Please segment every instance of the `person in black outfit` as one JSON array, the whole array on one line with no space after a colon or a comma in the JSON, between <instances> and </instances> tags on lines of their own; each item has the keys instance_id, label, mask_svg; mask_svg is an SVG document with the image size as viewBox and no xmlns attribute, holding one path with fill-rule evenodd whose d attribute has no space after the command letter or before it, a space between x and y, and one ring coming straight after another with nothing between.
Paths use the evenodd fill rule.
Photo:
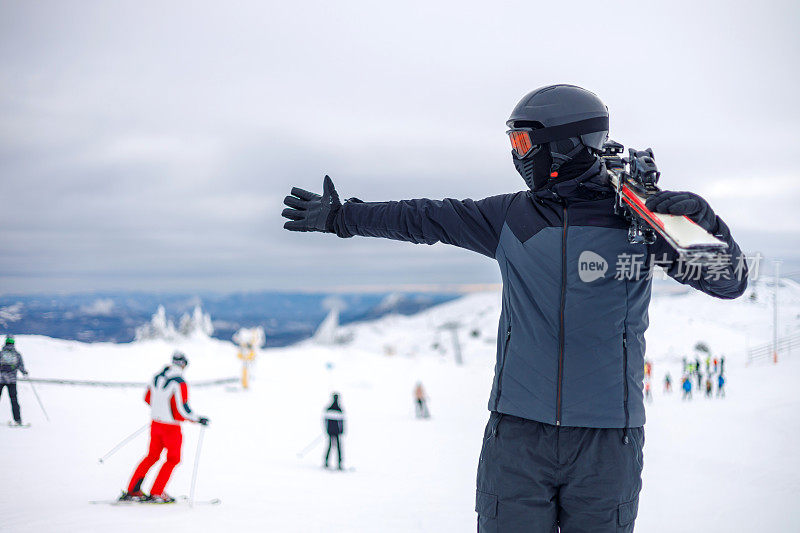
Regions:
<instances>
[{"instance_id":1,"label":"person in black outfit","mask_svg":"<svg viewBox=\"0 0 800 533\"><path fill-rule=\"evenodd\" d=\"M331 405L326 410L324 419L325 423L325 427L328 437L328 445L325 457L324 467L329 469L329 460L332 448L335 444L338 460L338 469L342 471L342 448L340 436L344 434L344 415L342 409L339 404L339 393L333 393Z\"/></svg>"},{"instance_id":2,"label":"person in black outfit","mask_svg":"<svg viewBox=\"0 0 800 533\"><path fill-rule=\"evenodd\" d=\"M704 230L722 239L728 247L720 274L707 267L689 272L679 252L660 236L646 244L629 240L631 224L614 208L617 202L603 154L609 131L609 109L594 93L573 85L559 84L538 88L521 99L506 122L514 166L526 183L524 190L473 200L419 198L384 202L364 202L352 197L342 202L330 176L323 178L321 195L295 186L284 200L285 230L330 233L342 238L377 237L422 244L443 243L467 249L497 261L504 282L488 420L478 464L475 506L479 532L632 532L639 505L645 416L643 374L652 275L647 258L654 258L672 278L717 298L734 299L744 292L747 284L745 258L724 222L701 196L687 192L662 191L646 199L653 212L686 216ZM612 265L624 257L645 260L634 276L615 276Z\"/></svg>"}]
</instances>

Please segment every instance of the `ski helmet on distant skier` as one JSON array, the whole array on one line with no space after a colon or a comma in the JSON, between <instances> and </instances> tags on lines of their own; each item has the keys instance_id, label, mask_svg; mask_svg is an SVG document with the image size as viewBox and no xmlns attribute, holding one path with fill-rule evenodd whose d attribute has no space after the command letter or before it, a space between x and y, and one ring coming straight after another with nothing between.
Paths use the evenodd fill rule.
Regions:
<instances>
[{"instance_id":1,"label":"ski helmet on distant skier","mask_svg":"<svg viewBox=\"0 0 800 533\"><path fill-rule=\"evenodd\" d=\"M530 188L537 189L550 179L558 177L559 168L585 150L595 153L601 152L609 132L609 116L607 108L594 93L573 85L559 84L539 88L525 95L515 107L506 123L509 128L507 132L511 141L514 165Z\"/></svg>"},{"instance_id":2,"label":"ski helmet on distant skier","mask_svg":"<svg viewBox=\"0 0 800 533\"><path fill-rule=\"evenodd\" d=\"M184 368L188 365L188 361L187 357L183 353L179 351L174 351L172 358L172 364L180 367Z\"/></svg>"},{"instance_id":3,"label":"ski helmet on distant skier","mask_svg":"<svg viewBox=\"0 0 800 533\"><path fill-rule=\"evenodd\" d=\"M5 344L8 345L13 345L15 344L15 340L13 336L9 335L6 337Z\"/></svg>"}]
</instances>

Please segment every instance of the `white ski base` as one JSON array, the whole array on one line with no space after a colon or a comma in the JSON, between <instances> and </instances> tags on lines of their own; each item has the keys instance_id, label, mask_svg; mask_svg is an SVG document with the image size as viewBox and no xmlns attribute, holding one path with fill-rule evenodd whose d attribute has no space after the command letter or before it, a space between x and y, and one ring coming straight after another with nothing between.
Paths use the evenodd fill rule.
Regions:
<instances>
[{"instance_id":1,"label":"white ski base","mask_svg":"<svg viewBox=\"0 0 800 533\"><path fill-rule=\"evenodd\" d=\"M623 198L629 206L654 229L668 240L677 251L689 254L699 251L720 252L727 248L727 244L713 235L685 216L655 213L645 207L646 198L635 191L630 187L626 187L625 191L643 205L635 205L623 194ZM618 190L620 186L619 176L611 172L611 182L614 188ZM648 218L652 219L656 223L651 222Z\"/></svg>"}]
</instances>

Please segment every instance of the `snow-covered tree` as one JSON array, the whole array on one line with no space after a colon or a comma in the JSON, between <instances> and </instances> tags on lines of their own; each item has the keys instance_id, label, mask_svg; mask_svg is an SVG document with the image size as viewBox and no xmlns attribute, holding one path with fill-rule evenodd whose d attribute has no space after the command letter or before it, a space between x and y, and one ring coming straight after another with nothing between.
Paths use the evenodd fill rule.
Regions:
<instances>
[{"instance_id":1,"label":"snow-covered tree","mask_svg":"<svg viewBox=\"0 0 800 533\"><path fill-rule=\"evenodd\" d=\"M337 343L337 331L339 327L339 311L338 307L333 307L323 321L318 327L313 336L314 342L324 345L331 345Z\"/></svg>"},{"instance_id":2,"label":"snow-covered tree","mask_svg":"<svg viewBox=\"0 0 800 533\"><path fill-rule=\"evenodd\" d=\"M191 314L185 314L180 318L179 327L180 334L187 337L199 335L206 336L211 336L214 331L210 315L208 313L204 313L199 305L196 305Z\"/></svg>"},{"instance_id":3,"label":"snow-covered tree","mask_svg":"<svg viewBox=\"0 0 800 533\"><path fill-rule=\"evenodd\" d=\"M196 305L191 313L187 313L181 316L178 328L176 328L174 322L168 319L164 308L161 304L149 322L136 328L135 333L135 341L154 339L175 340L182 337L203 336L209 337L214 331L210 315L203 312L200 306Z\"/></svg>"},{"instance_id":4,"label":"snow-covered tree","mask_svg":"<svg viewBox=\"0 0 800 533\"><path fill-rule=\"evenodd\" d=\"M135 333L135 340L161 339L170 340L177 338L178 334L173 322L167 318L164 306L159 304L158 309L149 322L136 328Z\"/></svg>"}]
</instances>

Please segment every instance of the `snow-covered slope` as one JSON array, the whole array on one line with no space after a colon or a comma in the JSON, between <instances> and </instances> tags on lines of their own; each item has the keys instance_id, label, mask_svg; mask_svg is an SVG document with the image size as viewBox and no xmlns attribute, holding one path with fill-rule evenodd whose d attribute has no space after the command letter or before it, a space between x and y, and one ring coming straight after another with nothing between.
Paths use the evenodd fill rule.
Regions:
<instances>
[{"instance_id":1,"label":"snow-covered slope","mask_svg":"<svg viewBox=\"0 0 800 533\"><path fill-rule=\"evenodd\" d=\"M288 348L265 350L259 353L251 391L234 393L223 387L192 389L192 407L213 420L204 438L198 483L198 498L221 497L221 507L117 507L89 505L87 500L116 497L145 451L147 436L141 435L101 466L96 461L117 442L148 421L141 389L88 388L39 384L38 389L53 422L46 423L28 384L19 384L24 418L33 424L28 430L0 428L0 468L2 472L0 530L5 531L239 531L473 531L475 474L493 369L499 294L474 294L409 317L394 316L346 327L353 340L349 346L324 347L308 342ZM800 459L794 450L800 435L800 398L795 387L800 377L800 354L786 356L779 362L745 366L745 347L769 339L771 314L767 288L756 287L757 298L723 302L695 293L656 296L652 305L647 350L655 365L654 400L648 407L644 481L637 531L788 531L800 522ZM236 348L230 343L199 337L174 345L160 340L129 344L90 344L21 335L17 343L33 376L146 382L176 347L186 352L191 362L186 375L188 381L238 375ZM660 384L664 371L679 376L681 358L701 339L717 354L726 353L727 399L681 401L678 394L663 395ZM344 461L356 470L342 474L320 470L321 446L299 460L296 454L321 432L320 414L332 390L340 391L348 419ZM184 463L177 468L168 490L174 494L188 494L199 427L184 427ZM781 322L787 329L798 328L800 292L789 286L783 288ZM420 379L429 393L433 418L424 422L413 419L412 389ZM439 328L449 322L458 322L465 366L455 366L450 333ZM0 412L9 413L4 394Z\"/></svg>"}]
</instances>

